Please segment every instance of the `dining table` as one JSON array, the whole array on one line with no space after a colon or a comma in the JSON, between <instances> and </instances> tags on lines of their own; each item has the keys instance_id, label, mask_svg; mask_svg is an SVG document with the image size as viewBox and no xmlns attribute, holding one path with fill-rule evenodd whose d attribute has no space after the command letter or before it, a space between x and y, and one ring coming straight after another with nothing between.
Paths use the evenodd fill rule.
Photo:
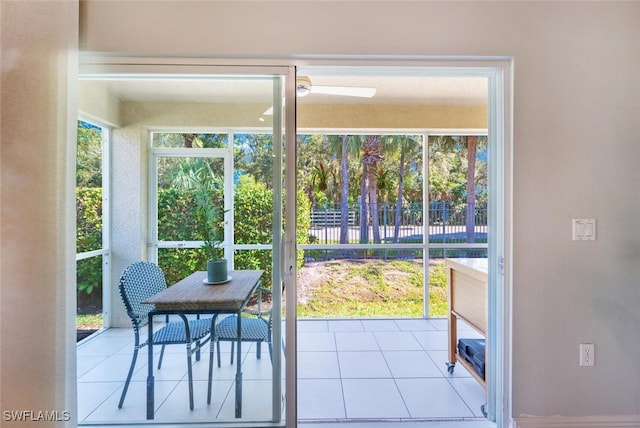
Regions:
<instances>
[{"instance_id":1,"label":"dining table","mask_svg":"<svg viewBox=\"0 0 640 428\"><path fill-rule=\"evenodd\" d=\"M149 298L144 303L153 304L155 309L149 312L147 397L147 419L153 419L155 410L154 400L153 349L153 317L160 315L179 315L188 324L186 315L215 315L212 319L212 336L214 332L214 327L217 316L221 314L237 314L237 354L241 356L241 336L242 312L259 285L264 270L231 270L225 282L213 284L207 282L207 271L198 271L193 273ZM235 386L235 417L239 419L242 415L242 371L239 357L236 365ZM211 403L212 364L210 360L209 373L209 379L207 403ZM213 338L210 347L212 354L213 344Z\"/></svg>"}]
</instances>

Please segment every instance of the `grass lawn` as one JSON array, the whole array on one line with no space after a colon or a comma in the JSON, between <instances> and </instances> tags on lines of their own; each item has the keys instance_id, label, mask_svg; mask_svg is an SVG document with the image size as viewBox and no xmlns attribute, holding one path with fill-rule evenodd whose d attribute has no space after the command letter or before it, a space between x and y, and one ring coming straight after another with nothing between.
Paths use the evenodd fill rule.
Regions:
<instances>
[{"instance_id":1,"label":"grass lawn","mask_svg":"<svg viewBox=\"0 0 640 428\"><path fill-rule=\"evenodd\" d=\"M102 318L102 314L78 314L77 317L77 330L87 330L98 329L102 328L103 322Z\"/></svg>"},{"instance_id":2,"label":"grass lawn","mask_svg":"<svg viewBox=\"0 0 640 428\"><path fill-rule=\"evenodd\" d=\"M298 317L303 318L380 317L423 317L423 263L418 261L395 260L389 261L374 259L372 260L337 260L307 263L298 271ZM443 260L429 260L429 317L446 317L448 309L445 264ZM102 329L102 314L85 314L77 316L77 329L81 330Z\"/></svg>"},{"instance_id":3,"label":"grass lawn","mask_svg":"<svg viewBox=\"0 0 640 428\"><path fill-rule=\"evenodd\" d=\"M377 260L338 260L307 263L298 273L298 318L327 317L423 317L423 262L398 260L389 261ZM434 317L447 315L446 269L443 260L430 260L429 265L429 300L429 315Z\"/></svg>"}]
</instances>

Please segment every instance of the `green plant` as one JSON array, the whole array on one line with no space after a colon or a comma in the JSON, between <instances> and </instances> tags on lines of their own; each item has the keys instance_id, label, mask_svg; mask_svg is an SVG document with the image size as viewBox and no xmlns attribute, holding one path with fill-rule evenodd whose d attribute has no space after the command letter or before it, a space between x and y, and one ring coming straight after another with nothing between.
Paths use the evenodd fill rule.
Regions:
<instances>
[{"instance_id":1,"label":"green plant","mask_svg":"<svg viewBox=\"0 0 640 428\"><path fill-rule=\"evenodd\" d=\"M319 191L324 192L328 189L329 179L331 176L335 182L335 173L326 169L321 161L318 166L314 166L314 171L312 177L312 185L318 189Z\"/></svg>"},{"instance_id":2,"label":"green plant","mask_svg":"<svg viewBox=\"0 0 640 428\"><path fill-rule=\"evenodd\" d=\"M227 210L220 209L213 199L212 194L205 188L201 188L196 193L197 212L196 214L198 231L203 241L201 248L206 252L208 258L212 260L218 260L224 258L223 246L224 236L224 215Z\"/></svg>"},{"instance_id":3,"label":"green plant","mask_svg":"<svg viewBox=\"0 0 640 428\"><path fill-rule=\"evenodd\" d=\"M76 323L77 329L99 329L103 327L103 317L102 313L98 314L80 314L76 316Z\"/></svg>"},{"instance_id":4,"label":"green plant","mask_svg":"<svg viewBox=\"0 0 640 428\"><path fill-rule=\"evenodd\" d=\"M86 252L96 250L102 248L102 188L86 188L78 187L76 190L76 204L77 232L76 247L78 253ZM102 289L102 257L90 257L92 258L77 261L77 291L88 295L93 293L100 294Z\"/></svg>"}]
</instances>

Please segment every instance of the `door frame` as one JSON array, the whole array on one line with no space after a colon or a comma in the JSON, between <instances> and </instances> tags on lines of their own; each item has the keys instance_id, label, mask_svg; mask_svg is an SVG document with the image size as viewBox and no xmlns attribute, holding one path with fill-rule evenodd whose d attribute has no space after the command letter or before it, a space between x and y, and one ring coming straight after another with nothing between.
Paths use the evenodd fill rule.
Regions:
<instances>
[{"instance_id":1,"label":"door frame","mask_svg":"<svg viewBox=\"0 0 640 428\"><path fill-rule=\"evenodd\" d=\"M489 214L488 228L493 232L489 234L488 245L489 273L488 278L488 336L493 339L488 341L487 394L488 401L485 409L489 420L496 422L497 427L512 426L511 397L511 341L512 229L513 99L513 58L503 57L462 58L456 57L442 58L390 56L378 57L369 56L358 59L331 59L310 57L293 61L297 67L307 69L320 69L325 73L339 73L346 68L361 68L364 72L404 75L417 73L431 76L484 77L488 78L488 117L487 132L491 157L489 168L489 181L492 190L489 194Z\"/></svg>"},{"instance_id":2,"label":"door frame","mask_svg":"<svg viewBox=\"0 0 640 428\"><path fill-rule=\"evenodd\" d=\"M296 135L295 71L297 67L367 67L385 69L428 69L438 75L446 76L464 73L484 76L489 79L489 91L488 132L492 157L495 161L489 172L489 179L495 188L489 201L489 209L496 214L489 218L489 226L493 233L489 236L489 313L496 315L488 318L489 335L496 339L489 342L489 390L488 417L500 427L512 425L511 396L511 333L512 329L511 302L513 247L512 243L513 117L513 57L472 57L388 56L296 56L277 58L252 58L242 59L220 58L122 57L91 53L81 55L80 75L84 77L94 74L103 76L107 68L109 73L128 72L134 67L141 73L154 74L162 73L185 74L196 69L230 65L234 74L255 73L258 66L262 73L268 73L270 68L278 74L285 74L285 135ZM287 227L281 246L283 254L282 266L284 270L282 277L288 302L286 316L286 368L285 381L287 396L285 413L287 427L297 427L296 396L296 312L295 308L296 242L295 231ZM285 189L295 189L295 156L286 156ZM295 153L295 138L288 138L285 143L286 153ZM287 210L285 220L287 225L295 225L295 210ZM295 192L287 191L285 205L295 207ZM274 107L280 100L274 99Z\"/></svg>"},{"instance_id":3,"label":"door frame","mask_svg":"<svg viewBox=\"0 0 640 428\"><path fill-rule=\"evenodd\" d=\"M148 225L148 244L149 249L148 260L154 263L158 263L158 250L162 248L198 248L199 246L186 246L184 241L159 241L158 236L158 175L158 163L160 158L194 158L221 159L224 164L224 208L225 212L224 231L224 243L230 242L233 236L233 216L228 213L233 213L233 196L232 151L229 147L222 149L190 149L186 148L176 149L155 148L151 147L149 153L148 178L149 182L148 191L149 196L148 205L149 220ZM229 269L233 269L233 250L231 245L224 245L224 257L232 263ZM163 130L152 130L150 132L163 132Z\"/></svg>"},{"instance_id":4,"label":"door frame","mask_svg":"<svg viewBox=\"0 0 640 428\"><path fill-rule=\"evenodd\" d=\"M286 125L286 129L282 130L283 105L295 106L295 76L293 67L267 65L239 66L181 59L120 58L89 54L81 58L79 78L83 80L102 80L123 78L158 79L174 78L203 79L227 78L251 76L264 76L273 81L273 139L279 143L274 145L274 174L278 171L274 179L274 233L272 246L274 266L284 267L287 260L282 261L282 235L294 237L293 241L295 245L295 221L290 221L282 228L282 206L280 196L282 192L282 163L283 149L281 143L283 136L295 134L295 123ZM162 149L155 151L147 144L147 152L142 158L148 156L147 163L141 160L140 167L148 169L146 187L148 192L147 205L147 213L152 213L156 210L148 207L156 207L156 159L163 156L176 157L202 156L223 158L225 163L225 187L230 187L233 182L231 170L233 162L231 149ZM282 398L284 397L282 383L282 372L284 361L279 352L273 354L272 405L271 423L277 426L282 423ZM275 286L273 294L274 307L273 316L273 340L277 343L282 342L280 301L282 288ZM287 287L295 292L295 284L289 287L278 268L273 268L274 285L284 280ZM293 175L295 184L295 156L286 157L287 167L286 172ZM232 206L231 192L225 192L225 208ZM283 81L290 82L283 100ZM112 272L121 271L121 266L111 265ZM295 402L284 401L287 408L295 407ZM295 351L295 346L287 347L287 356ZM226 229L233 227L228 214ZM229 255L233 246L226 246L225 251ZM288 144L295 149L295 138ZM109 284L110 288L117 290L117 284ZM295 208L286 210L295 216ZM295 250L291 254L295 268ZM296 323L294 316L286 324ZM147 128L148 132L155 131L155 128ZM295 278L295 271L288 276ZM155 187L150 192L149 186ZM157 238L157 234L149 234ZM295 343L295 336L291 340Z\"/></svg>"}]
</instances>

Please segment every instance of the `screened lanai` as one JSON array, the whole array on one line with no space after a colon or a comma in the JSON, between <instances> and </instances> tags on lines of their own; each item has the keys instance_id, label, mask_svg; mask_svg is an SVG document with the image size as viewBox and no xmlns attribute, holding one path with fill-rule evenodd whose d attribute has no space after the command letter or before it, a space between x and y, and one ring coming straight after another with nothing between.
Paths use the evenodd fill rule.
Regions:
<instances>
[{"instance_id":1,"label":"screened lanai","mask_svg":"<svg viewBox=\"0 0 640 428\"><path fill-rule=\"evenodd\" d=\"M299 376L296 385L299 418L310 421L340 420L460 418L482 420L483 391L463 369L452 375L446 369L446 323L447 309L445 257L488 257L488 202L487 79L483 77L435 77L428 74L363 76L353 69L327 72L313 68L297 72L306 77L298 95L295 144L287 143L286 75L193 76L186 78L141 75L134 78L104 74L87 76L80 82L78 189L78 330L98 331L78 343L79 397L102 397L99 403L82 403L86 422L144 420L144 412L136 408L144 403L144 361L134 380L130 403L125 410L108 407L124 381L131 351L131 328L117 290L118 276L127 265L138 260L149 260L161 266L169 286L204 266L194 194L202 185L225 211L223 249L232 269L264 269L263 285L278 291L263 303L273 305L278 315L274 326L275 360L253 358L253 347L243 350L250 389L244 389L248 403L242 420L278 422L286 417L286 342L296 333ZM213 420L235 422L225 398L235 382L224 365L217 374L221 393L214 406L179 414L170 404L185 399L183 363L177 350L169 365L157 371L160 400L156 421ZM347 398L377 377L398 386L398 409L377 415L373 406L359 407ZM436 379L462 406L442 415L412 403L422 378ZM314 413L308 399L324 387L342 390L342 402L333 409ZM373 96L334 95L321 88L343 88L375 89ZM348 373L355 357L371 357L371 373ZM289 264L295 265L294 292L281 288ZM327 371L310 372L304 367L324 365ZM204 358L197 370L205 370L208 358ZM397 367L415 367L399 375ZM196 376L196 394L203 379ZM294 205L286 196L295 192ZM461 330L476 335L468 325ZM82 389L101 393L81 394ZM403 364L407 357L416 364Z\"/></svg>"}]
</instances>

